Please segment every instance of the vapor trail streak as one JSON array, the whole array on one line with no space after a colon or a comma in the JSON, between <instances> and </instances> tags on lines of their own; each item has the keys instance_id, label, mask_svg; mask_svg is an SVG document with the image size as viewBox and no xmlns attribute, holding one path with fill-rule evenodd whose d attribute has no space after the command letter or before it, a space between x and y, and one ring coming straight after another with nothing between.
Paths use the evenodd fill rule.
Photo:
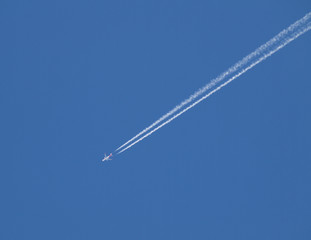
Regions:
<instances>
[{"instance_id":1,"label":"vapor trail streak","mask_svg":"<svg viewBox=\"0 0 311 240\"><path fill-rule=\"evenodd\" d=\"M228 80L198 100L154 129L126 147L117 153L119 154L123 152L150 135L187 111L217 91L261 62L297 38L304 33L311 29L311 22L307 22L311 17L311 12L302 18L294 23L267 42L258 48L253 52L241 60L218 77L216 78L193 94L187 99L159 119L134 137L130 140L121 146L115 151L117 151L131 142L173 114L187 104L191 102L221 81L227 76L236 71L242 69L236 74ZM259 55L263 55L255 61L252 59ZM249 65L242 68L242 67L247 64Z\"/></svg>"},{"instance_id":2,"label":"vapor trail streak","mask_svg":"<svg viewBox=\"0 0 311 240\"><path fill-rule=\"evenodd\" d=\"M229 68L228 70L224 72L200 89L195 92L191 96L175 107L170 111L161 117L149 126L143 130L131 139L118 148L117 147L116 151L122 148L143 134L148 131L185 106L191 102L221 81L226 77L239 69L251 61L252 59L261 54L270 47L281 39L287 34L298 26L304 21L306 21L309 17L307 14L305 17L293 24L289 27L281 32L266 43L264 44Z\"/></svg>"}]
</instances>

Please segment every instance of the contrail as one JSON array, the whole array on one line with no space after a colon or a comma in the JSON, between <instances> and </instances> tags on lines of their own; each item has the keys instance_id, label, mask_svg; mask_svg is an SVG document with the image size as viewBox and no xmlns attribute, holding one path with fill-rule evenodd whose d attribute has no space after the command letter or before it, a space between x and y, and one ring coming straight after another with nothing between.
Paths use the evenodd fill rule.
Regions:
<instances>
[{"instance_id":1,"label":"contrail","mask_svg":"<svg viewBox=\"0 0 311 240\"><path fill-rule=\"evenodd\" d=\"M191 96L176 106L170 111L161 117L149 126L125 143L116 149L117 151L136 139L143 134L148 131L185 106L191 102L221 81L226 77L239 69L248 63L257 56L261 54L270 47L281 39L291 31L299 26L302 22L306 21L309 17L307 14L305 17L293 24L289 27L281 32L270 40L242 59L232 66L226 71L221 74L217 77L191 95Z\"/></svg>"},{"instance_id":2,"label":"contrail","mask_svg":"<svg viewBox=\"0 0 311 240\"><path fill-rule=\"evenodd\" d=\"M117 151L131 142L173 114L187 104L191 102L221 81L226 77L240 69L242 69L236 74L228 80L215 89L210 92L186 108L163 123L145 135L129 145L117 153L119 154L123 152L150 135L193 107L217 91L261 62L297 38L304 33L311 29L311 22L307 22L311 17L311 12L310 12L299 20L294 23L267 42L258 48L253 52L241 60L230 68L225 72L197 91L188 98L174 108L155 122L131 139L116 150ZM263 55L255 61L253 59L259 55ZM248 66L241 68L247 64Z\"/></svg>"}]
</instances>

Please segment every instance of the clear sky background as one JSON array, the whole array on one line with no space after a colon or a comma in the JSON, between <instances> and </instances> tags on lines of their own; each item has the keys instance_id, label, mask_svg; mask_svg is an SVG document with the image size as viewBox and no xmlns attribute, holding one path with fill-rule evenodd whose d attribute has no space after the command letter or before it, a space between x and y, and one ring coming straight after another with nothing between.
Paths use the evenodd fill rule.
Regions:
<instances>
[{"instance_id":1,"label":"clear sky background","mask_svg":"<svg viewBox=\"0 0 311 240\"><path fill-rule=\"evenodd\" d=\"M198 239L311 239L311 145L311 80L311 32L307 33L199 105L139 144L108 162L101 163L103 155L111 152L227 68L311 10L311 0L263 0L259 1L179 0L56 0L52 1L32 0L1 0L0 5L0 156L1 160L0 171L1 192L0 197L0 239Z\"/></svg>"}]
</instances>

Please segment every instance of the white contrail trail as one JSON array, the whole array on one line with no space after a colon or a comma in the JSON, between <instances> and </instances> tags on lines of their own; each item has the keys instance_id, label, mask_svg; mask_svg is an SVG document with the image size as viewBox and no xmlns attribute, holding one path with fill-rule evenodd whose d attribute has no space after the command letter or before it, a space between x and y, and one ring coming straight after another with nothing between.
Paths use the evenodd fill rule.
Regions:
<instances>
[{"instance_id":1,"label":"white contrail trail","mask_svg":"<svg viewBox=\"0 0 311 240\"><path fill-rule=\"evenodd\" d=\"M191 102L200 95L201 95L209 89L214 86L222 80L227 76L236 71L240 69L247 64L249 65L245 67L232 77L224 83L195 102L157 127L122 150L117 153L119 154L123 152L142 140L167 124L205 99L223 87L267 58L285 46L289 43L297 38L304 33L311 29L311 22L307 21L311 19L311 12L281 32L266 43L258 48L253 52L244 58L228 70L202 88L200 89L179 105L148 127L138 134L133 138L126 143L119 147L116 151L120 149L140 136L147 131L161 122L169 116L173 114L180 109L185 105ZM251 63L254 57L259 55L263 55L253 63ZM266 49L269 52L265 53Z\"/></svg>"},{"instance_id":2,"label":"white contrail trail","mask_svg":"<svg viewBox=\"0 0 311 240\"><path fill-rule=\"evenodd\" d=\"M245 65L252 61L254 58L263 53L290 32L292 31L310 18L310 13L304 17L296 22L286 29L281 32L270 40L245 57L216 78L214 79L202 88L197 91L188 98L178 105L171 110L149 126L143 130L131 139L115 150L117 151L136 139L140 136L148 131L178 111L201 95L221 81L229 75L233 73L241 68Z\"/></svg>"},{"instance_id":3,"label":"white contrail trail","mask_svg":"<svg viewBox=\"0 0 311 240\"><path fill-rule=\"evenodd\" d=\"M310 13L303 18L296 22L286 29L281 32L266 43L261 46L238 62L216 78L214 79L202 88L197 91L188 98L178 105L171 110L149 126L143 130L131 139L115 150L117 151L136 139L143 134L148 131L173 114L191 102L221 81L226 77L231 74L243 67L245 65L252 61L252 59L261 54L272 46L294 29L301 25L303 22L307 21L310 16L308 16Z\"/></svg>"}]
</instances>

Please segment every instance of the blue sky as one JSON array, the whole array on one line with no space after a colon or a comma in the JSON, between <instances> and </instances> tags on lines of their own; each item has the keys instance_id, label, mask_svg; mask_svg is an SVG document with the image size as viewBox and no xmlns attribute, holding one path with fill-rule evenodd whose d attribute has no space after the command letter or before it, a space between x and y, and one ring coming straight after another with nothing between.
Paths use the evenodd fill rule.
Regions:
<instances>
[{"instance_id":1,"label":"blue sky","mask_svg":"<svg viewBox=\"0 0 311 240\"><path fill-rule=\"evenodd\" d=\"M1 190L0 239L233 239L310 239L311 195L310 113L311 32L307 33L178 119L134 147L105 164L100 161L104 154L112 151L230 66L311 10L310 0L274 1L239 1L159 0L155 1L95 0L16 1L2 0L0 4L0 55L1 165L0 170Z\"/></svg>"}]
</instances>

